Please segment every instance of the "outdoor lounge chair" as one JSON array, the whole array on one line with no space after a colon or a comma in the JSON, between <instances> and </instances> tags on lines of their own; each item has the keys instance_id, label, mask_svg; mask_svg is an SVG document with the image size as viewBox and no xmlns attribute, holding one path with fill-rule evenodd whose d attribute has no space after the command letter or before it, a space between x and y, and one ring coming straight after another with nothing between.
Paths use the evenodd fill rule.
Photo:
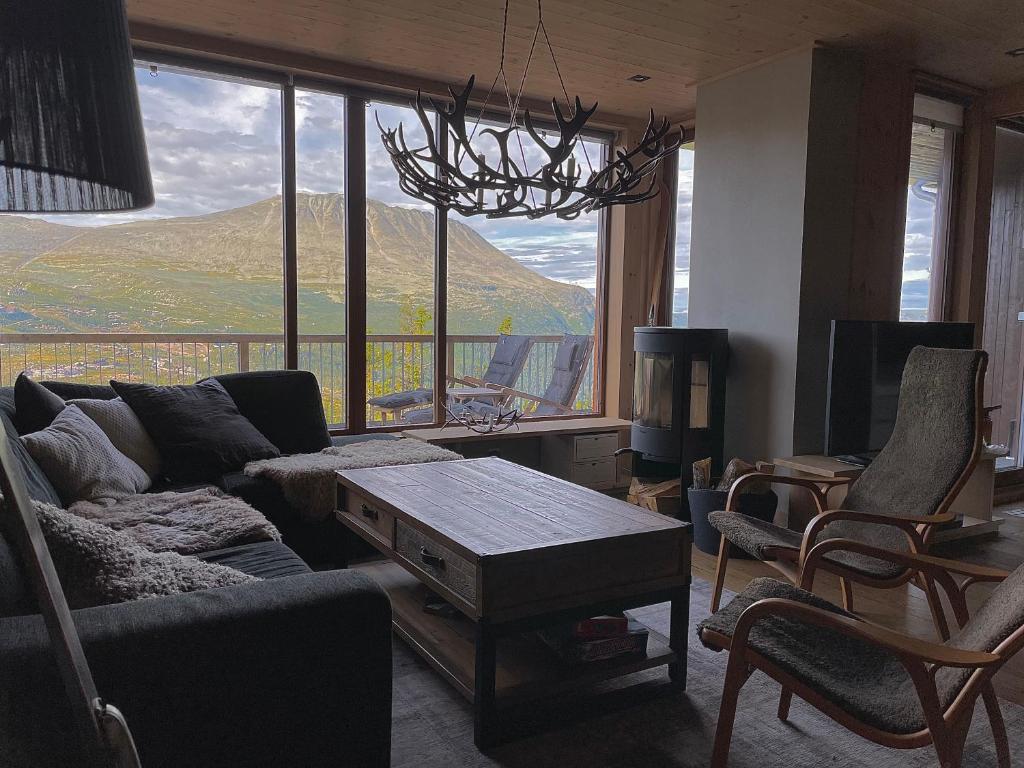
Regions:
<instances>
[{"instance_id":1,"label":"outdoor lounge chair","mask_svg":"<svg viewBox=\"0 0 1024 768\"><path fill-rule=\"evenodd\" d=\"M573 413L573 405L580 389L593 347L593 336L567 335L560 342L555 354L551 378L543 395L539 396L515 389L511 385L503 387L504 397L501 407L509 407L513 401L519 400L521 404L520 409L528 416L548 416L569 414ZM497 413L498 407L480 402L471 404L472 409L479 414Z\"/></svg>"},{"instance_id":2,"label":"outdoor lounge chair","mask_svg":"<svg viewBox=\"0 0 1024 768\"><path fill-rule=\"evenodd\" d=\"M1011 768L1006 729L991 681L996 672L1024 645L1024 565L1012 573L913 553L897 553L854 541L830 540L812 549L805 567L810 579L823 558L839 552L878 560L942 586L953 609L959 630L942 644L909 637L858 618L807 591L771 578L756 579L725 607L701 623L697 633L707 648L730 651L711 764L712 768L726 768L740 688L756 669L764 672L784 686L777 716L786 721L793 692L850 731L887 747L909 749L933 745L943 768L961 767L965 742L978 697L983 700L991 723L998 768ZM971 617L964 592L979 581L1002 582ZM959 585L951 574L967 577Z\"/></svg>"},{"instance_id":3,"label":"outdoor lounge chair","mask_svg":"<svg viewBox=\"0 0 1024 768\"><path fill-rule=\"evenodd\" d=\"M925 553L935 527L956 519L948 508L973 471L982 448L984 374L988 357L984 351L915 347L908 359L901 384L896 423L891 437L877 457L851 485L841 509L826 510L828 489L849 479L805 479L751 472L733 483L724 512L712 512L708 521L722 533L711 611L718 609L731 547L737 546L755 558L771 565L798 584L810 551L830 539L848 539L895 552ZM927 575L894 561L868 557L854 551L838 549L824 555L819 565L840 577L845 609L853 612L853 581L878 588L898 587L910 581L925 591L937 627L943 636L949 635L935 587ZM807 488L812 493L819 512L800 533L732 512L743 488L754 482L782 483Z\"/></svg>"},{"instance_id":4,"label":"outdoor lounge chair","mask_svg":"<svg viewBox=\"0 0 1024 768\"><path fill-rule=\"evenodd\" d=\"M498 389L515 384L525 366L533 341L532 337L520 335L500 335L490 361L483 375L479 378L469 376L461 377L448 376L447 380L451 384L473 387L490 386ZM388 394L368 399L368 403L382 412L386 421L388 417L395 421L401 420L407 423L428 423L433 421L433 391L430 387Z\"/></svg>"}]
</instances>

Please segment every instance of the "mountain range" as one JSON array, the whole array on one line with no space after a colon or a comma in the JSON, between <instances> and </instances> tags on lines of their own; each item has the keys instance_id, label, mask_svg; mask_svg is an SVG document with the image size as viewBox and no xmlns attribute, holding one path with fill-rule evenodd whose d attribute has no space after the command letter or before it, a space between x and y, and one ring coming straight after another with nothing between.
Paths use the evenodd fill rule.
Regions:
<instances>
[{"instance_id":1,"label":"mountain range","mask_svg":"<svg viewBox=\"0 0 1024 768\"><path fill-rule=\"evenodd\" d=\"M189 332L280 333L282 326L282 276L281 199L276 197L235 209L192 217L153 219L96 227L77 227L22 216L0 216L0 332ZM497 248L460 221L448 221L448 325L450 334L495 333L508 316L516 333L593 332L594 297L584 288L545 278ZM432 312L434 272L434 220L431 212L367 201L367 322L370 333L409 333L408 317ZM298 194L297 201L299 333L344 333L344 200L340 194Z\"/></svg>"}]
</instances>

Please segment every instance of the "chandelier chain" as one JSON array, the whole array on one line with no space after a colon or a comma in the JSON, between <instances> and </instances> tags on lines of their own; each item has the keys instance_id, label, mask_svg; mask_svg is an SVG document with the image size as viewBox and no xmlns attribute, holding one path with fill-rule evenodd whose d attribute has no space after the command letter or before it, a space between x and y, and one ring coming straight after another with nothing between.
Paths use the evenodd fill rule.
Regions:
<instances>
[{"instance_id":1,"label":"chandelier chain","mask_svg":"<svg viewBox=\"0 0 1024 768\"><path fill-rule=\"evenodd\" d=\"M552 44L542 17L542 0L538 0L538 29L543 30L544 36L555 71L560 83L561 88L568 107L572 109L572 103L569 97L566 85L558 64ZM582 141L582 146L589 170L592 174L594 170L587 148L586 142Z\"/></svg>"},{"instance_id":2,"label":"chandelier chain","mask_svg":"<svg viewBox=\"0 0 1024 768\"><path fill-rule=\"evenodd\" d=\"M517 90L512 89L505 65L509 49L509 11L512 0L505 0L499 66L471 130L470 106L475 80L472 75L460 93L449 87L451 102L445 105L418 92L412 104L420 124L428 131L425 145L409 147L401 122L396 129L385 128L376 116L381 139L399 175L400 188L409 195L444 210L451 210L465 216L484 215L490 218L523 217L537 219L551 215L568 220L612 206L640 203L659 194L655 175L663 159L678 151L682 132L673 131L668 119L656 120L652 109L649 122L635 146L618 150L598 171L594 167L582 132L598 105L584 107L578 95L572 102L543 17L542 0L537 0L537 22ZM551 126L538 125L528 107L520 115L526 84L542 33L567 107L565 112L556 98L551 100L554 122ZM510 111L507 128L480 127L500 79ZM428 109L443 124L448 140L453 143L451 152L441 152L433 137ZM498 152L498 158L489 160L471 144L477 133L491 136ZM533 142L532 147L548 157L534 170L529 169L523 138L524 131ZM580 141L590 173L585 177L573 156ZM468 169L462 162L467 158L473 161ZM522 164L513 157L517 150ZM554 132L554 144L549 138L549 132Z\"/></svg>"},{"instance_id":3,"label":"chandelier chain","mask_svg":"<svg viewBox=\"0 0 1024 768\"><path fill-rule=\"evenodd\" d=\"M474 138L479 125L489 103L491 96L499 78L502 79L507 102L511 111L512 101L504 66L505 59L508 23L508 15L510 0L505 0L499 66L498 70L487 92L469 137L470 141Z\"/></svg>"}]
</instances>

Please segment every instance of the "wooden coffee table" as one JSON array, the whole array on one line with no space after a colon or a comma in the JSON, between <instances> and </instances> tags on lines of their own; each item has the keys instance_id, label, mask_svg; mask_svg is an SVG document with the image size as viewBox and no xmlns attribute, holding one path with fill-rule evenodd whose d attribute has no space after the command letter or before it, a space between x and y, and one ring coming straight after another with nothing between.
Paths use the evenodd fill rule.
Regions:
<instances>
[{"instance_id":1,"label":"wooden coffee table","mask_svg":"<svg viewBox=\"0 0 1024 768\"><path fill-rule=\"evenodd\" d=\"M474 704L474 740L481 749L497 741L500 707L666 664L673 684L685 689L690 573L691 526L601 494L494 457L427 464L339 471L339 520L389 559L359 566L377 580L391 595L395 631ZM671 602L670 636L666 638L651 630L646 654L578 665L565 664L527 632L541 627L666 601ZM428 589L446 599L461 615L443 618L423 610Z\"/></svg>"}]
</instances>

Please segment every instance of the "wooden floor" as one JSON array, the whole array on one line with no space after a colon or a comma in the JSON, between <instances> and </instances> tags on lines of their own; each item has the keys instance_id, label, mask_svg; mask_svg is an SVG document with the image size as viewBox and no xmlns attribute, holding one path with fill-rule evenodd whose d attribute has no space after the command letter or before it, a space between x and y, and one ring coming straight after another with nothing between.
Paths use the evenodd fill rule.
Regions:
<instances>
[{"instance_id":1,"label":"wooden floor","mask_svg":"<svg viewBox=\"0 0 1024 768\"><path fill-rule=\"evenodd\" d=\"M875 590L855 585L855 610L868 620L923 638L937 639L927 603L921 590L908 586L892 590ZM933 554L970 561L1010 570L1024 563L1024 517L1006 516L998 538L969 542L944 544L933 549ZM1024 654L1020 654L994 678L999 697L1024 706ZM736 591L741 590L748 581L759 576L779 576L770 566L756 561L731 560L727 574L726 588ZM715 558L693 549L693 574L695 578L713 581ZM838 580L822 572L816 581L815 592L837 603L841 601ZM971 587L969 598L972 607L984 600L990 589L987 584ZM996 514L1024 507L1023 503L996 508Z\"/></svg>"}]
</instances>

